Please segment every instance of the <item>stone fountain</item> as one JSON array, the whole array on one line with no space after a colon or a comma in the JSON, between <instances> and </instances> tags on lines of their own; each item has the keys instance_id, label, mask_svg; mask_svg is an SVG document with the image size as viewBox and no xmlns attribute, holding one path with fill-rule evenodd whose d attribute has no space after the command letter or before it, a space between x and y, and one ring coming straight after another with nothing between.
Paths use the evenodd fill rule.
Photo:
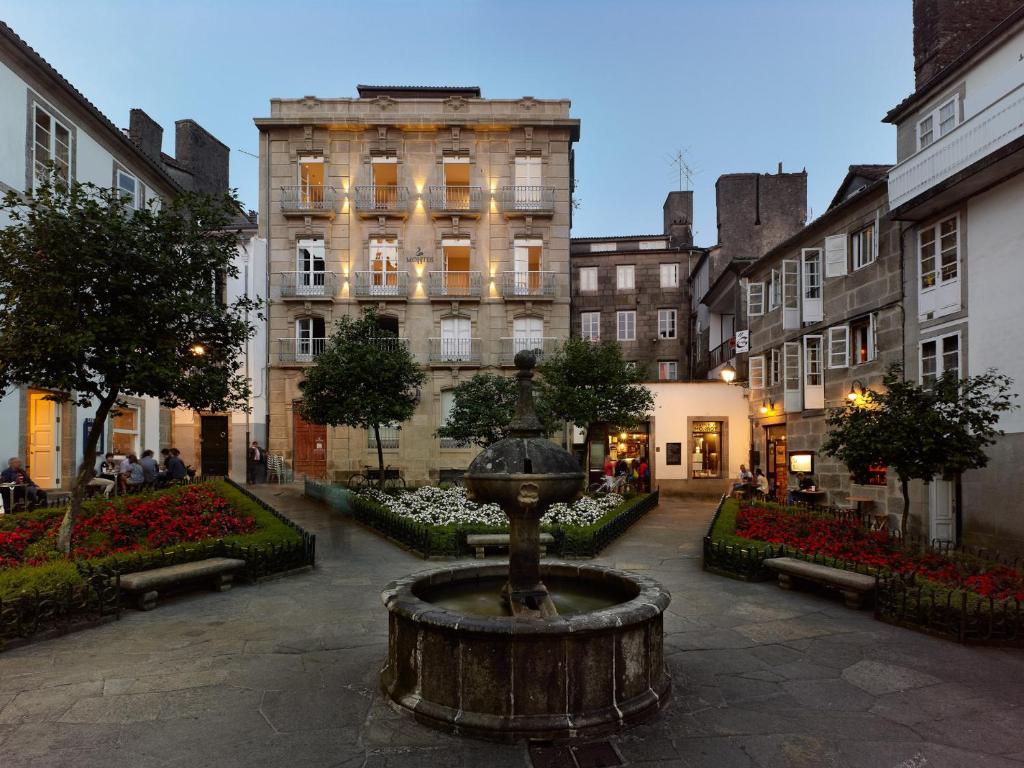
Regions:
<instances>
[{"instance_id":1,"label":"stone fountain","mask_svg":"<svg viewBox=\"0 0 1024 768\"><path fill-rule=\"evenodd\" d=\"M664 666L662 616L671 599L667 590L651 579L600 566L539 561L540 518L554 502L575 500L586 478L574 456L544 437L532 397L533 352L520 352L516 357L519 397L509 436L484 450L472 463L464 479L471 499L499 504L510 519L509 565L457 565L417 574L390 583L381 596L389 612L389 647L381 684L394 703L425 724L460 734L499 740L571 738L605 733L640 722L656 713L669 697L671 683Z\"/></svg>"}]
</instances>

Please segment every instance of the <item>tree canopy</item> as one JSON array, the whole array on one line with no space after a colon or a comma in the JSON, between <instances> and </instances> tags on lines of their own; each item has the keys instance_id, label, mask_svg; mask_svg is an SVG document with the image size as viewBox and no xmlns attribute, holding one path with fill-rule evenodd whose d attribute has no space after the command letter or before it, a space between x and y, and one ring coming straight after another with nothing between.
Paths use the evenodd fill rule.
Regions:
<instances>
[{"instance_id":1,"label":"tree canopy","mask_svg":"<svg viewBox=\"0 0 1024 768\"><path fill-rule=\"evenodd\" d=\"M214 292L222 276L233 276L238 233L229 226L240 209L235 199L184 194L158 208L150 203L139 208L118 192L89 184L42 183L32 194L6 193L0 206L10 225L0 230L0 291L5 309L0 315L0 390L23 383L46 388L85 407L97 402L97 412L73 489L71 508L62 527L59 545L68 551L71 527L93 467L96 447L110 409L125 395L158 397L165 405L217 411L247 407L248 382L241 373L239 355L253 330L246 317L260 306L243 296L228 305Z\"/></svg>"},{"instance_id":2,"label":"tree canopy","mask_svg":"<svg viewBox=\"0 0 1024 768\"><path fill-rule=\"evenodd\" d=\"M419 399L419 389L425 381L425 374L406 345L391 332L380 328L375 310L368 307L360 317L343 317L326 343L325 348L306 373L300 410L302 417L311 423L335 426L346 426L371 430L376 440L381 483L384 476L383 454L380 439L380 427L393 424L399 425L412 418Z\"/></svg>"},{"instance_id":3,"label":"tree canopy","mask_svg":"<svg viewBox=\"0 0 1024 768\"><path fill-rule=\"evenodd\" d=\"M950 477L988 465L986 450L1003 433L998 427L1000 415L1017 407L1014 402L1017 395L1010 392L1012 379L993 370L960 380L949 370L927 387L903 378L901 365L891 366L884 379L882 391L866 390L861 400L832 411L828 417L829 434L822 446L823 453L842 460L856 477L865 475L870 466L887 466L899 479L904 500L900 529L906 534L909 508L909 481L915 479L928 482L937 476Z\"/></svg>"},{"instance_id":4,"label":"tree canopy","mask_svg":"<svg viewBox=\"0 0 1024 768\"><path fill-rule=\"evenodd\" d=\"M597 343L580 339L568 339L557 352L546 359L538 368L541 378L537 387L539 396L553 417L586 428L588 446L591 428L597 424L608 424L623 427L635 425L647 419L654 406L652 393L642 385L644 372L623 359L620 345L611 341Z\"/></svg>"},{"instance_id":5,"label":"tree canopy","mask_svg":"<svg viewBox=\"0 0 1024 768\"><path fill-rule=\"evenodd\" d=\"M518 395L518 384L515 378L492 373L477 373L468 380L461 383L453 389L453 405L446 421L436 432L438 437L455 440L461 443L474 444L483 448L506 437L509 425L515 415ZM543 401L537 401L536 408L547 434L552 434L556 425Z\"/></svg>"}]
</instances>

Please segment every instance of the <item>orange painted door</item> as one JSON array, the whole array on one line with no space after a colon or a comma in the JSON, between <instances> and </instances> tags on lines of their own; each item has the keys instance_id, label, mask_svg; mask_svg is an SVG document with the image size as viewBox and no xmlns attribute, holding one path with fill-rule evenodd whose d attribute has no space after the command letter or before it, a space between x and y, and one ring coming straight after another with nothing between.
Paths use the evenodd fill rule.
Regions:
<instances>
[{"instance_id":1,"label":"orange painted door","mask_svg":"<svg viewBox=\"0 0 1024 768\"><path fill-rule=\"evenodd\" d=\"M293 467L296 477L303 475L322 479L326 474L326 426L308 423L296 412L293 416L293 435L294 457Z\"/></svg>"},{"instance_id":2,"label":"orange painted door","mask_svg":"<svg viewBox=\"0 0 1024 768\"><path fill-rule=\"evenodd\" d=\"M46 399L45 393L34 393L30 394L29 411L29 431L28 472L34 482L42 488L54 488L60 485L58 402Z\"/></svg>"}]
</instances>

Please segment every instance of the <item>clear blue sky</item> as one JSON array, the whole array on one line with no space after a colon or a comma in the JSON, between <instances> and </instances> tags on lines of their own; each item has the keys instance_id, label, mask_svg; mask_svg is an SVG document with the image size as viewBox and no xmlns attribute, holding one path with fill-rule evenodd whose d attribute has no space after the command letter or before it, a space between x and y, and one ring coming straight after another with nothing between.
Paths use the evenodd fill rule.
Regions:
<instances>
[{"instance_id":1,"label":"clear blue sky","mask_svg":"<svg viewBox=\"0 0 1024 768\"><path fill-rule=\"evenodd\" d=\"M253 117L268 114L270 97L354 96L356 83L479 85L487 97L570 98L583 127L576 165L582 207L575 217L574 236L660 232L663 196L678 183L668 157L682 148L694 169L697 244L715 243L714 182L721 173L806 168L809 173L809 201L815 216L823 211L850 163L891 162L895 155L894 129L879 122L882 115L913 89L911 0L671 0L619 2L580 0L330 2L326 0L89 1L5 0L0 16L119 125L126 126L130 107L141 107L165 127L165 151L173 151L173 121L193 117L232 148L231 180L247 206L257 202L257 161L237 151L258 152Z\"/></svg>"}]
</instances>

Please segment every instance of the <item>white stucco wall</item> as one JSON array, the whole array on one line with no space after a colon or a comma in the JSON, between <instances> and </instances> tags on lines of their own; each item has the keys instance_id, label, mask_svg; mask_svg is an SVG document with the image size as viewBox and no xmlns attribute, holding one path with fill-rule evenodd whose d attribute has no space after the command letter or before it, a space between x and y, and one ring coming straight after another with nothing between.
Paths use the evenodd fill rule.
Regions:
<instances>
[{"instance_id":1,"label":"white stucco wall","mask_svg":"<svg viewBox=\"0 0 1024 768\"><path fill-rule=\"evenodd\" d=\"M726 420L728 432L726 464L723 468L726 478L736 475L741 463L747 463L750 449L750 431L746 391L741 387L713 381L701 382L660 382L647 385L655 398L655 411L652 426L651 451L654 458L654 482L688 480L690 476L689 433L689 419L708 420L713 418ZM682 463L678 465L666 465L666 443L682 442ZM695 485L708 481L694 480Z\"/></svg>"},{"instance_id":2,"label":"white stucco wall","mask_svg":"<svg viewBox=\"0 0 1024 768\"><path fill-rule=\"evenodd\" d=\"M1021 51L1024 50L1024 31L1020 31L986 56L967 72L965 79L964 119L969 119L1024 82L1024 68L1020 60Z\"/></svg>"},{"instance_id":3,"label":"white stucco wall","mask_svg":"<svg viewBox=\"0 0 1024 768\"><path fill-rule=\"evenodd\" d=\"M967 347L967 373L974 375L993 367L1014 378L1016 392L1024 391L1024 347L1020 336L1021 288L1024 283L1024 175L1018 175L984 193L971 198L968 203L967 226L967 283L969 319ZM1000 427L1009 432L1024 432L1024 414L1019 410L1003 417Z\"/></svg>"},{"instance_id":4,"label":"white stucco wall","mask_svg":"<svg viewBox=\"0 0 1024 768\"><path fill-rule=\"evenodd\" d=\"M6 468L7 459L19 455L19 391L15 389L10 389L0 397L0 469Z\"/></svg>"},{"instance_id":5,"label":"white stucco wall","mask_svg":"<svg viewBox=\"0 0 1024 768\"><path fill-rule=\"evenodd\" d=\"M0 104L4 105L0 112L0 182L16 189L23 189L25 180L25 158L26 112L27 96L25 83L6 65L0 62Z\"/></svg>"}]
</instances>

